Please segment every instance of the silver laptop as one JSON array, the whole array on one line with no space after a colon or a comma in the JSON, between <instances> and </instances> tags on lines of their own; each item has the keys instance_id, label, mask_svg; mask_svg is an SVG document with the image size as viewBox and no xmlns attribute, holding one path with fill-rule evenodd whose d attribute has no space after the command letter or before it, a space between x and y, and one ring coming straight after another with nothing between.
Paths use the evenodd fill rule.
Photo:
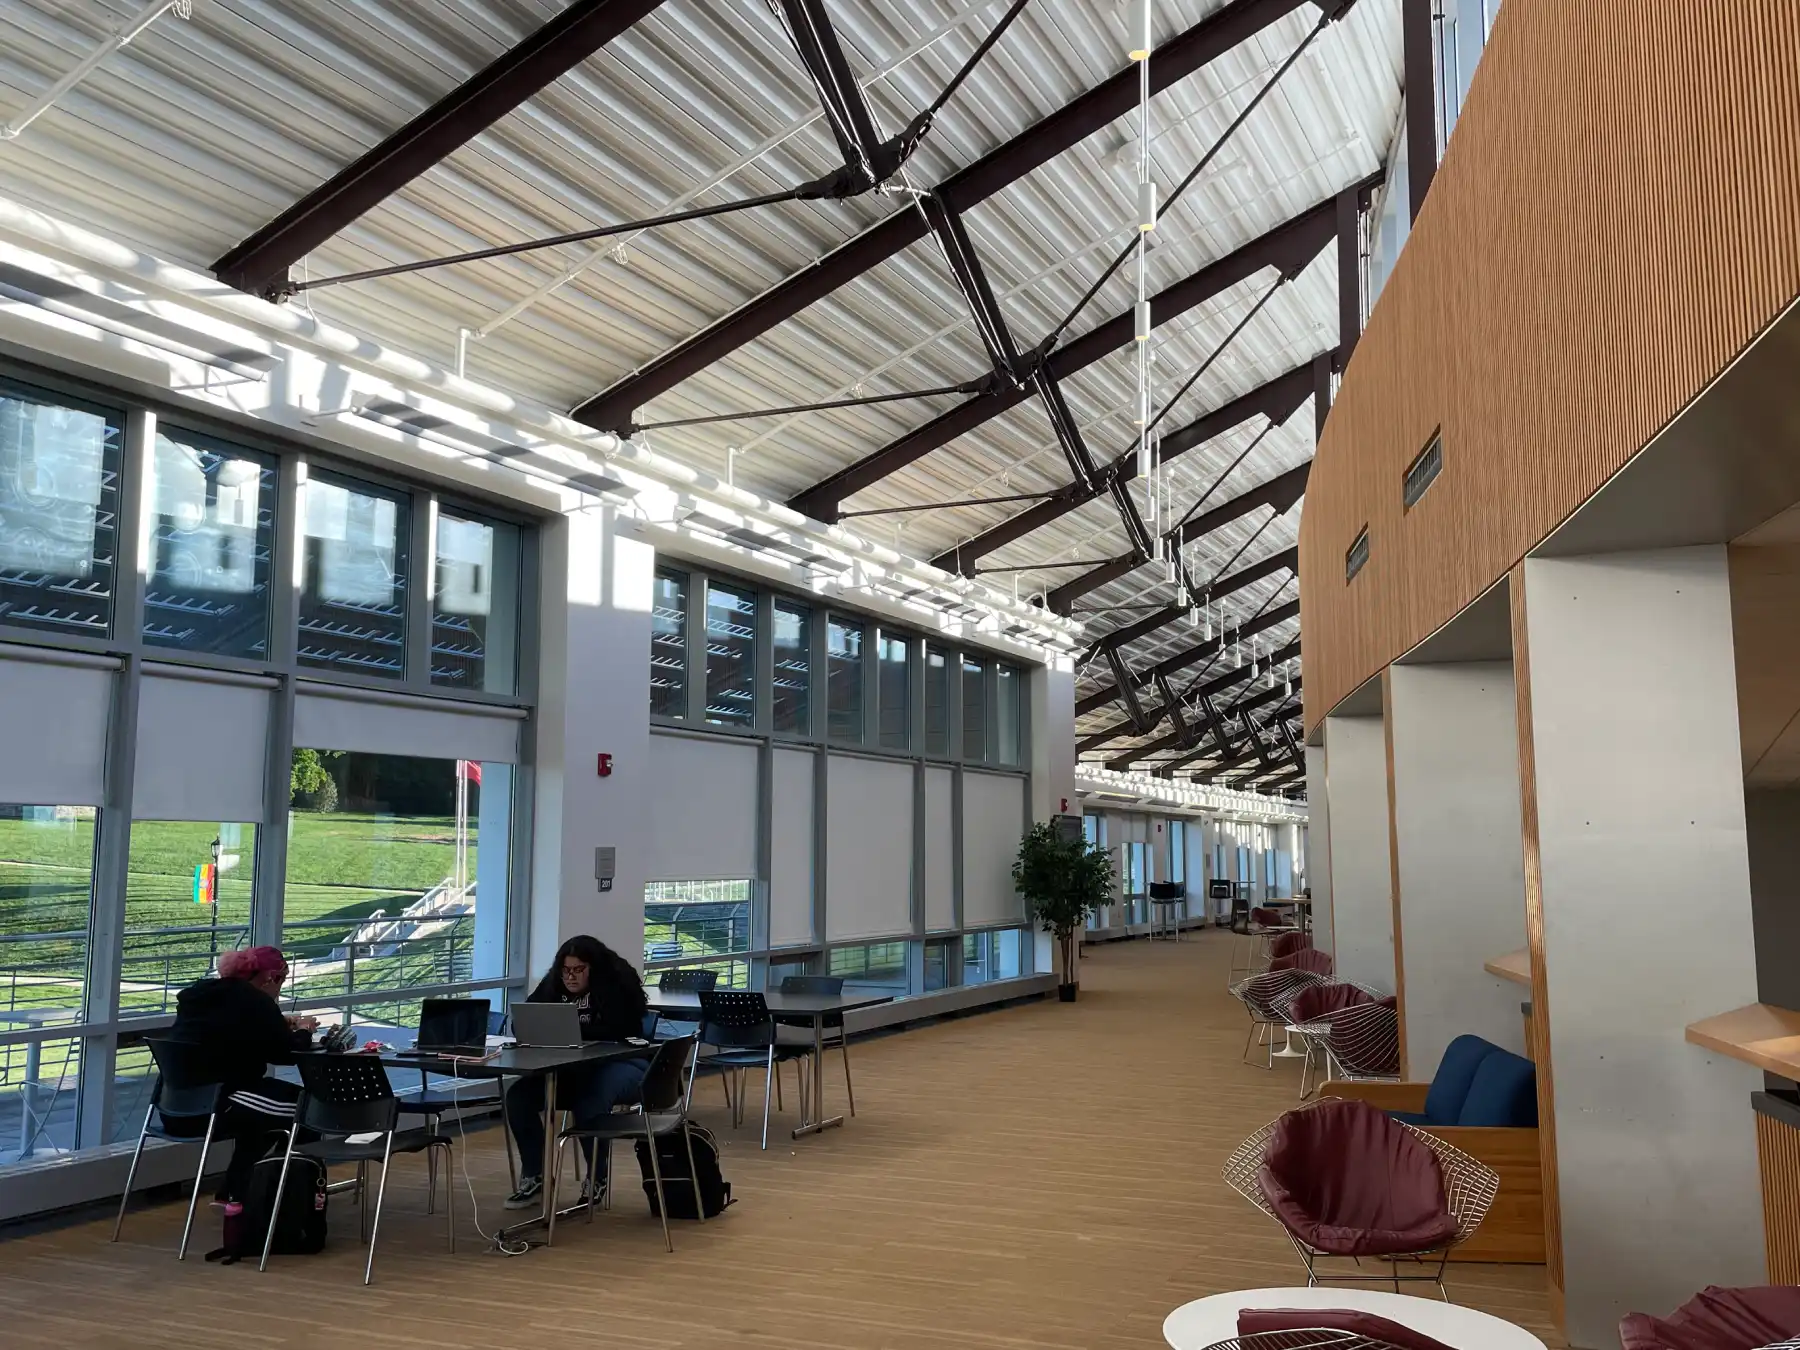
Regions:
<instances>
[{"instance_id":1,"label":"silver laptop","mask_svg":"<svg viewBox=\"0 0 1800 1350\"><path fill-rule=\"evenodd\" d=\"M582 1044L579 1010L573 1002L519 1003L510 1008L512 1028L516 1042L522 1046L536 1048L575 1048Z\"/></svg>"}]
</instances>

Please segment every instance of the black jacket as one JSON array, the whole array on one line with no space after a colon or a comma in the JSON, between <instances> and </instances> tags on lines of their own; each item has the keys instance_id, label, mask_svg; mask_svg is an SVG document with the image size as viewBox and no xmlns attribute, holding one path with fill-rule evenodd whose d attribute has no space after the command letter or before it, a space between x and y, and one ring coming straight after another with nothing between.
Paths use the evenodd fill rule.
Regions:
<instances>
[{"instance_id":1,"label":"black jacket","mask_svg":"<svg viewBox=\"0 0 1800 1350\"><path fill-rule=\"evenodd\" d=\"M563 986L558 971L549 973L529 995L528 1002L577 1002L583 1040L619 1043L644 1035L643 1024L647 1008L647 998L641 982L634 975L629 982L621 977L608 980L602 971L592 971L589 993L578 1000L570 997Z\"/></svg>"},{"instance_id":2,"label":"black jacket","mask_svg":"<svg viewBox=\"0 0 1800 1350\"><path fill-rule=\"evenodd\" d=\"M201 1063L208 1075L233 1090L255 1086L264 1078L269 1064L294 1064L298 1038L274 999L245 980L207 978L178 992L177 1015L170 1038L204 1047Z\"/></svg>"}]
</instances>

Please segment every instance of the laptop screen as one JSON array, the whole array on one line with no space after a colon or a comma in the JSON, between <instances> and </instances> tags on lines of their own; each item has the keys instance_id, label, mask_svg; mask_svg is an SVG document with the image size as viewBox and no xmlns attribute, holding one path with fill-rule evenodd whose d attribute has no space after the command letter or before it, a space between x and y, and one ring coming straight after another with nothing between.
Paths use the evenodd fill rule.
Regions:
<instances>
[{"instance_id":1,"label":"laptop screen","mask_svg":"<svg viewBox=\"0 0 1800 1350\"><path fill-rule=\"evenodd\" d=\"M427 1049L449 1046L483 1046L486 1040L490 1005L490 1000L477 998L457 999L427 999L423 1001L416 1042L417 1049Z\"/></svg>"}]
</instances>

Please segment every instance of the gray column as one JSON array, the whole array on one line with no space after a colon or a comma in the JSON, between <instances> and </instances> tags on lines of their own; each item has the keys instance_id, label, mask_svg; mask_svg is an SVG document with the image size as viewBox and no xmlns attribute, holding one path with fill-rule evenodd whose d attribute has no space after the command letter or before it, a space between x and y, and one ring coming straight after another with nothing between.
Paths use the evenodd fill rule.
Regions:
<instances>
[{"instance_id":1,"label":"gray column","mask_svg":"<svg viewBox=\"0 0 1800 1350\"><path fill-rule=\"evenodd\" d=\"M1535 797L1569 1340L1576 1346L1609 1346L1625 1311L1666 1312L1704 1286L1759 1284L1765 1279L1756 1147L1748 1094L1762 1085L1758 1071L1684 1043L1685 1024L1757 1000L1729 586L1724 546L1643 553L1525 561L1523 680L1528 680L1533 774L1523 788Z\"/></svg>"},{"instance_id":2,"label":"gray column","mask_svg":"<svg viewBox=\"0 0 1800 1350\"><path fill-rule=\"evenodd\" d=\"M1388 992L1396 991L1385 735L1381 717L1332 716L1325 723L1328 812L1331 825L1330 861L1331 931L1336 974L1344 980L1360 982Z\"/></svg>"},{"instance_id":3,"label":"gray column","mask_svg":"<svg viewBox=\"0 0 1800 1350\"><path fill-rule=\"evenodd\" d=\"M1519 986L1486 973L1482 963L1526 946L1514 683L1511 662L1471 662L1452 664L1395 665L1390 672L1395 810L1409 1080L1431 1080L1449 1040L1469 1032L1524 1055Z\"/></svg>"}]
</instances>

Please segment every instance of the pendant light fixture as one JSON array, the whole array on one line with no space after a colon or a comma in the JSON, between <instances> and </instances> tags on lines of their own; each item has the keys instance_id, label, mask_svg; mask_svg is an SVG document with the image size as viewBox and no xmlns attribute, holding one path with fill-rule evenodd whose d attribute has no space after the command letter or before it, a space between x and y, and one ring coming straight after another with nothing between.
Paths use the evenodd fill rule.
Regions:
<instances>
[{"instance_id":1,"label":"pendant light fixture","mask_svg":"<svg viewBox=\"0 0 1800 1350\"><path fill-rule=\"evenodd\" d=\"M1291 676L1291 667L1284 664L1283 675L1283 692L1284 698L1291 698L1293 692Z\"/></svg>"}]
</instances>

